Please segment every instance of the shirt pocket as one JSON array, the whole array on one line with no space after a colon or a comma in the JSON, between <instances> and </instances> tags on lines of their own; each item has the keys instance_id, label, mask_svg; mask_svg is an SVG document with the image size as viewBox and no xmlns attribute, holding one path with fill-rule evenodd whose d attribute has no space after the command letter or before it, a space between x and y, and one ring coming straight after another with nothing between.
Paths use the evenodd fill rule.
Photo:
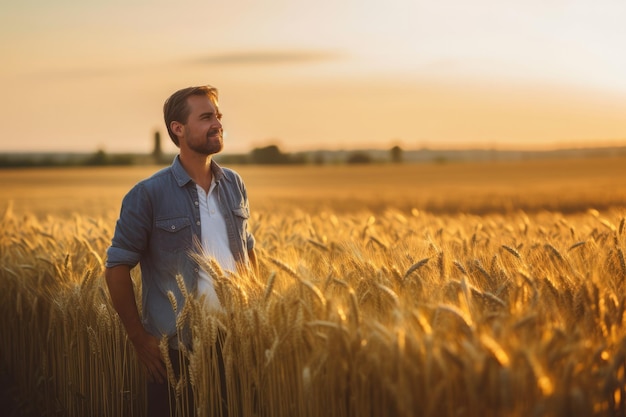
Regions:
<instances>
[{"instance_id":1,"label":"shirt pocket","mask_svg":"<svg viewBox=\"0 0 626 417\"><path fill-rule=\"evenodd\" d=\"M247 235L247 223L250 216L250 212L248 207L244 206L240 206L232 209L233 216L235 223L235 225L241 239L245 242L245 238Z\"/></svg>"},{"instance_id":2,"label":"shirt pocket","mask_svg":"<svg viewBox=\"0 0 626 417\"><path fill-rule=\"evenodd\" d=\"M192 242L191 220L187 217L176 217L174 218L157 219L155 226L155 234L153 238L153 249L160 251L174 253L190 249Z\"/></svg>"}]
</instances>

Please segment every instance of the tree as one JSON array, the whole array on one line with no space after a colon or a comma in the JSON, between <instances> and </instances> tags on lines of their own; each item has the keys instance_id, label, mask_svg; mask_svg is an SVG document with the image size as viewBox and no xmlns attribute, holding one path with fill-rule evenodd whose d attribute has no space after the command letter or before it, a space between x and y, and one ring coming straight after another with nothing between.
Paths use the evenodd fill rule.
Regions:
<instances>
[{"instance_id":1,"label":"tree","mask_svg":"<svg viewBox=\"0 0 626 417\"><path fill-rule=\"evenodd\" d=\"M101 149L99 149L86 160L85 165L94 166L100 166L107 165L109 161L109 159L105 151Z\"/></svg>"},{"instance_id":2,"label":"tree","mask_svg":"<svg viewBox=\"0 0 626 417\"><path fill-rule=\"evenodd\" d=\"M360 151L358 151L349 155L346 161L349 164L367 164L372 162L372 158L371 157L368 153Z\"/></svg>"},{"instance_id":3,"label":"tree","mask_svg":"<svg viewBox=\"0 0 626 417\"><path fill-rule=\"evenodd\" d=\"M394 163L401 163L403 160L403 151L401 147L397 145L391 148L390 153L391 161Z\"/></svg>"},{"instance_id":4,"label":"tree","mask_svg":"<svg viewBox=\"0 0 626 417\"><path fill-rule=\"evenodd\" d=\"M290 161L289 155L282 153L279 148L275 145L270 145L265 147L252 149L251 156L252 163L259 164L288 164Z\"/></svg>"}]
</instances>

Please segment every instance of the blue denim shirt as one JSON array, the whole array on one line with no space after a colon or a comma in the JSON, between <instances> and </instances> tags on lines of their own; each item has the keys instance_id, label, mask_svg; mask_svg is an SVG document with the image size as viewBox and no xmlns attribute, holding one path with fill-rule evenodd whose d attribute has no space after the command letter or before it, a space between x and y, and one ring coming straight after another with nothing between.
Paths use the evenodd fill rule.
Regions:
<instances>
[{"instance_id":1,"label":"blue denim shirt","mask_svg":"<svg viewBox=\"0 0 626 417\"><path fill-rule=\"evenodd\" d=\"M196 293L199 276L199 266L189 254L198 251L197 242L201 242L200 212L196 185L184 169L177 155L171 166L161 170L133 187L124 198L111 245L107 251L106 266L128 265L132 268L140 263L142 284L142 318L145 330L157 337L176 335L176 316L167 295L169 290L176 296L178 312L183 308L185 300L176 280L176 275L181 274L189 293ZM211 167L216 186L219 205L225 219L230 248L236 261L245 266L249 265L248 251L253 249L255 241L247 226L249 211L247 193L241 177L231 169L222 168L213 161Z\"/></svg>"}]
</instances>

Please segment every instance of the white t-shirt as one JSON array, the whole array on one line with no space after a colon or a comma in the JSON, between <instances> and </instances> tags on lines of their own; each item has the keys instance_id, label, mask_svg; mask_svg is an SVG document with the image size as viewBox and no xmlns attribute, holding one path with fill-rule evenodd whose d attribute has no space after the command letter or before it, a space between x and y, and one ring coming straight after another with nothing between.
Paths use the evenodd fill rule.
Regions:
<instances>
[{"instance_id":1,"label":"white t-shirt","mask_svg":"<svg viewBox=\"0 0 626 417\"><path fill-rule=\"evenodd\" d=\"M198 185L196 185L198 192L200 214L201 230L201 243L204 256L215 259L225 273L232 273L236 271L236 263L233 255L230 249L225 220L219 208L218 199L218 194L215 190L215 182L213 179L208 193L205 193L204 189ZM220 309L221 305L217 296L212 279L204 270L200 269L200 278L198 282L198 295L205 294L207 305L211 308Z\"/></svg>"}]
</instances>

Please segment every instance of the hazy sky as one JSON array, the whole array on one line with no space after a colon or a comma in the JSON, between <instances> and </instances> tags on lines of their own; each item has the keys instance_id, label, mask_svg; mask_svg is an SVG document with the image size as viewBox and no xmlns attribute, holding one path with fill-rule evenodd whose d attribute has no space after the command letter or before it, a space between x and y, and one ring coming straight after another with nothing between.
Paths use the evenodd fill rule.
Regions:
<instances>
[{"instance_id":1,"label":"hazy sky","mask_svg":"<svg viewBox=\"0 0 626 417\"><path fill-rule=\"evenodd\" d=\"M275 142L288 151L317 148L389 147L397 143L406 148L446 146L543 147L557 144L626 143L626 2L622 0L471 0L235 0L223 1L199 0L19 0L0 4L0 88L1 151L148 151L155 130L161 130L168 151L173 151L162 122L162 103L173 90L191 85L211 84L219 88L226 138L226 151L238 152Z\"/></svg>"}]
</instances>

